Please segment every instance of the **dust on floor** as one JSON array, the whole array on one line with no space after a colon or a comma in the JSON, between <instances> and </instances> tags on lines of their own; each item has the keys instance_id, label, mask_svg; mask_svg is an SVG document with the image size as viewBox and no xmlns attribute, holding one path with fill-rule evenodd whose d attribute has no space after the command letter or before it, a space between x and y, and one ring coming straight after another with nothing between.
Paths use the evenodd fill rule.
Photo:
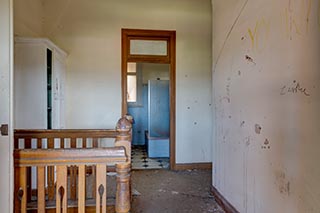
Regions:
<instances>
[{"instance_id":1,"label":"dust on floor","mask_svg":"<svg viewBox=\"0 0 320 213\"><path fill-rule=\"evenodd\" d=\"M210 192L211 180L211 170L196 170L180 171L158 170L145 170L141 171L137 170L132 172L132 178L133 200L131 213L173 213L186 212L203 213L207 212L220 213L225 213L216 202Z\"/></svg>"}]
</instances>

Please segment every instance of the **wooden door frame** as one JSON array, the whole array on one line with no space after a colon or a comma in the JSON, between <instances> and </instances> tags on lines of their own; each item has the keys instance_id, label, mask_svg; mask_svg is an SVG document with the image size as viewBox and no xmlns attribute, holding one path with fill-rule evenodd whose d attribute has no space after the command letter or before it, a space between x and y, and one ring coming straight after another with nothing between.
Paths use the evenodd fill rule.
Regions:
<instances>
[{"instance_id":1,"label":"wooden door frame","mask_svg":"<svg viewBox=\"0 0 320 213\"><path fill-rule=\"evenodd\" d=\"M176 167L176 119L176 54L176 31L158 30L127 29L122 29L122 38L121 43L122 47L121 60L121 65L122 73L121 71L122 99L122 117L127 113L127 62L133 62L156 63L169 64L170 68L170 84L169 88L170 98L169 102L170 104L170 137L169 141L170 147L170 169L175 171ZM155 41L163 40L167 41L167 56L143 55L134 55L130 54L130 39L139 40L157 40Z\"/></svg>"}]
</instances>

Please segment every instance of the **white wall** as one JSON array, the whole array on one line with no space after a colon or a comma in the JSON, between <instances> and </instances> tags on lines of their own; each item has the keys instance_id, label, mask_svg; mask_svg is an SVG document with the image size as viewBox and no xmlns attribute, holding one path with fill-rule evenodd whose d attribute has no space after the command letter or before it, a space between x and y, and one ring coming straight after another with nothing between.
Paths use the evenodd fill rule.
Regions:
<instances>
[{"instance_id":1,"label":"white wall","mask_svg":"<svg viewBox=\"0 0 320 213\"><path fill-rule=\"evenodd\" d=\"M176 105L177 109L176 120L176 155L177 163L211 162L211 131L212 127L211 110L211 41L212 33L210 0L201 1L195 0L166 0L160 1L138 0L133 1L127 0L118 1L104 0L89 1L85 0L43 0L43 9L44 18L43 31L46 37L50 38L60 47L69 53L66 90L67 119L66 128L113 128L121 114L121 28L151 29L176 30L177 36L177 93Z\"/></svg>"},{"instance_id":2,"label":"white wall","mask_svg":"<svg viewBox=\"0 0 320 213\"><path fill-rule=\"evenodd\" d=\"M145 63L141 63L142 77L143 78L142 83L144 84L148 84L148 80L156 80L159 78L162 80L170 80L170 74L169 76L170 69L170 65L168 64L161 64Z\"/></svg>"},{"instance_id":3,"label":"white wall","mask_svg":"<svg viewBox=\"0 0 320 213\"><path fill-rule=\"evenodd\" d=\"M262 0L249 1L243 0L227 0L223 1L214 1L214 38L215 56L213 64L213 84L215 112L214 159L214 184L223 195L241 212L278 213L319 212L320 206L320 176L319 157L320 96L319 92L320 74L320 18L319 13L320 4L319 0L287 0L283 1L273 0L266 1ZM239 18L228 37L228 32L239 15Z\"/></svg>"}]
</instances>

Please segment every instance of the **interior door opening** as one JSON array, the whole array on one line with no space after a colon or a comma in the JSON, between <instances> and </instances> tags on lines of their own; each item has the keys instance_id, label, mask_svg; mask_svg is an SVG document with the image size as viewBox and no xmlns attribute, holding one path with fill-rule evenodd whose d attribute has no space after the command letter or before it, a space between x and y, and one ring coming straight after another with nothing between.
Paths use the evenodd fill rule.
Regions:
<instances>
[{"instance_id":1,"label":"interior door opening","mask_svg":"<svg viewBox=\"0 0 320 213\"><path fill-rule=\"evenodd\" d=\"M133 125L133 145L140 145L145 147L145 151L146 156L142 156L145 162L147 157L151 158L164 158L157 160L159 166L166 167L166 163L162 160L167 159L169 168L174 170L176 166L175 155L175 94L176 88L175 75L175 41L176 43L175 31L151 30L122 29L122 115L131 114L136 122ZM144 167L148 167L146 163Z\"/></svg>"},{"instance_id":2,"label":"interior door opening","mask_svg":"<svg viewBox=\"0 0 320 213\"><path fill-rule=\"evenodd\" d=\"M169 99L170 67L168 64L148 63L128 63L127 82L128 93L127 94L128 106L127 111L134 119L132 134L132 169L169 169L170 145L170 108Z\"/></svg>"}]
</instances>

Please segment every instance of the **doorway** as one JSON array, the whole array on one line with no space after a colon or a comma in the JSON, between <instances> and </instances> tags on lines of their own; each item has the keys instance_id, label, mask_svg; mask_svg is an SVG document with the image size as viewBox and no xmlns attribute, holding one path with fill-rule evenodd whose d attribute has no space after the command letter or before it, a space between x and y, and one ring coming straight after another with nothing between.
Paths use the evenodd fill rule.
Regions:
<instances>
[{"instance_id":1,"label":"doorway","mask_svg":"<svg viewBox=\"0 0 320 213\"><path fill-rule=\"evenodd\" d=\"M158 111L157 113L152 112L152 104L148 104L149 112L153 117L148 116L147 120L147 128L140 129L133 133L133 139L140 137L140 141L132 141L135 143L143 143L147 148L147 154L151 157L164 156L168 155L170 168L174 170L176 165L175 156L175 90L176 86L175 79L175 44L176 42L175 31L150 30L122 29L122 115L133 112L133 108L142 107L143 97L143 90L148 91L147 96L158 98L152 95L152 89L156 89L154 94L161 93L165 94L167 87L168 105L164 104L155 104L153 110L161 109L162 112ZM147 77L143 75L142 67L154 67L150 70L162 67L167 67L167 77L159 77L148 79L148 83L146 84ZM165 118L166 106L168 110L168 123L167 127L168 131L166 131ZM155 119L155 124L156 132L152 130L152 119ZM132 67L135 67L136 71L132 72ZM165 101L158 101L158 103L165 103ZM167 99L165 97L161 97L161 100ZM150 74L152 71L144 71ZM163 122L157 121L161 118ZM136 85L134 90L132 85ZM143 80L145 87L143 89ZM137 122L141 122L138 118ZM140 127L143 124L139 123ZM137 72L138 69L142 70Z\"/></svg>"}]
</instances>

